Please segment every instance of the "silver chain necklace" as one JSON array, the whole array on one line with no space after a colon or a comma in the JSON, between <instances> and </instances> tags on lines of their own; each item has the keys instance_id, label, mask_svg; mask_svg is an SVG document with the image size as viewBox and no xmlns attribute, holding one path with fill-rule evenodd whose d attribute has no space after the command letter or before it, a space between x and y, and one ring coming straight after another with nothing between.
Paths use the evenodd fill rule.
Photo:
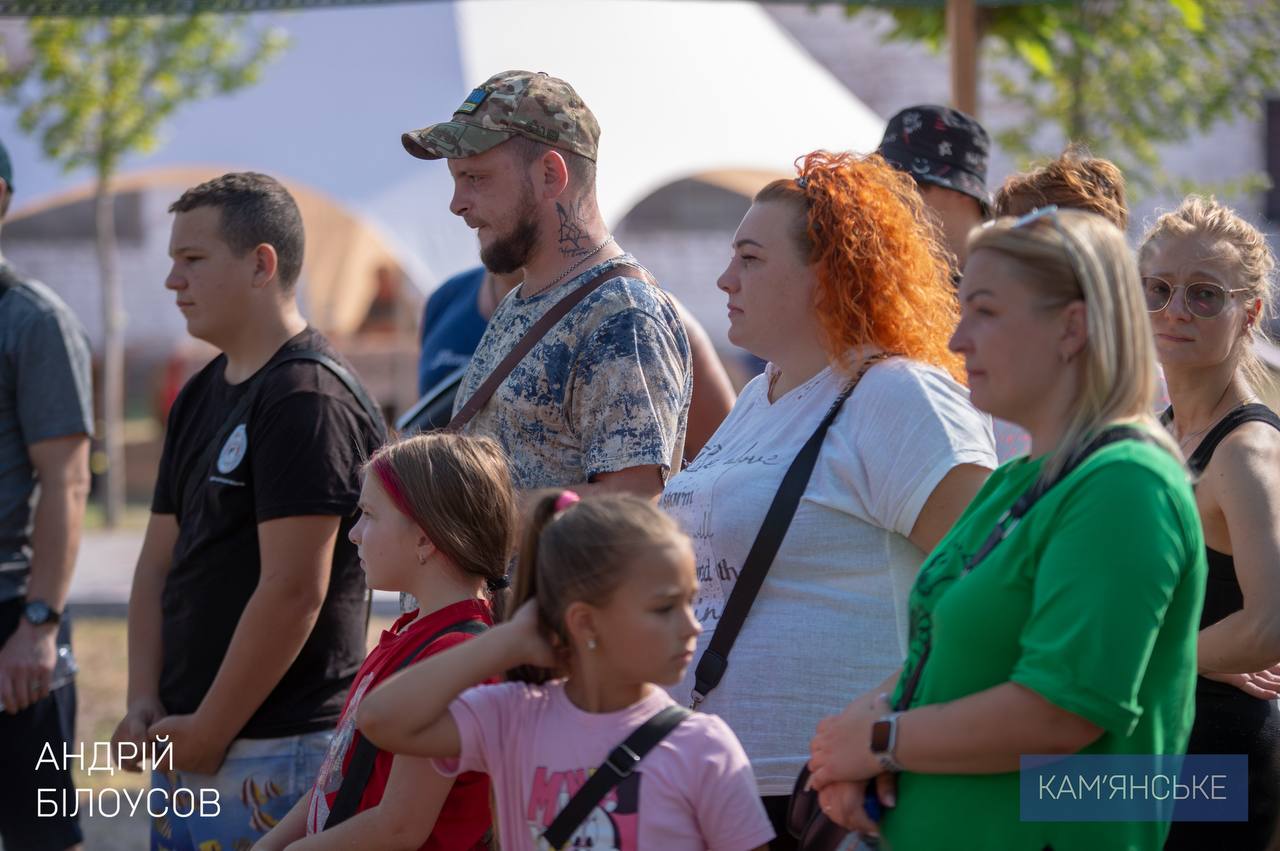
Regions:
<instances>
[{"instance_id":1,"label":"silver chain necklace","mask_svg":"<svg viewBox=\"0 0 1280 851\"><path fill-rule=\"evenodd\" d=\"M521 297L530 298L548 291L564 280L586 262L602 250L605 246L614 241L614 237L610 235L592 250L577 261L549 283L532 293L524 293L522 283L521 288Z\"/></svg>"},{"instance_id":2,"label":"silver chain necklace","mask_svg":"<svg viewBox=\"0 0 1280 851\"><path fill-rule=\"evenodd\" d=\"M1218 399L1210 410L1210 418L1208 424L1199 430L1185 434L1178 439L1178 443L1185 453L1187 443L1205 433L1212 427L1222 420L1225 414L1221 417L1214 418L1212 414L1226 397L1232 386L1229 382ZM1251 394L1243 401L1239 403L1236 407L1246 404L1254 398Z\"/></svg>"}]
</instances>

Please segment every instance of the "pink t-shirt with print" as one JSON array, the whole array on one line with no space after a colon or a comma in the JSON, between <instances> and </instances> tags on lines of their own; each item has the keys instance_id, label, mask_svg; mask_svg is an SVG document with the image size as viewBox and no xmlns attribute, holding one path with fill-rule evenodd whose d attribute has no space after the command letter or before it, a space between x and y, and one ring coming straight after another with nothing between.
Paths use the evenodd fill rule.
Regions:
<instances>
[{"instance_id":1,"label":"pink t-shirt with print","mask_svg":"<svg viewBox=\"0 0 1280 851\"><path fill-rule=\"evenodd\" d=\"M548 847L541 835L570 798L615 747L645 721L674 701L658 687L642 701L615 713L587 713L572 705L560 681L541 686L515 683L475 687L463 693L449 707L460 733L460 758L435 762L442 775L475 770L490 774L497 804L501 846L506 851L539 851ZM646 755L634 773L617 785L582 823L565 847L598 851L656 849L667 851L746 851L765 845L773 836L745 752L727 725L717 716L695 712Z\"/></svg>"}]
</instances>

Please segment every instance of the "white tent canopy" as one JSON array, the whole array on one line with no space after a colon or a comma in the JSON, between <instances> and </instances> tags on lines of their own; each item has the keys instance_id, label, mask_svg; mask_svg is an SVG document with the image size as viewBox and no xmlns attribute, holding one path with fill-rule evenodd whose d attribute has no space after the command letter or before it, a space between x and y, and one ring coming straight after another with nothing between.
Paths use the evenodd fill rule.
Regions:
<instances>
[{"instance_id":1,"label":"white tent canopy","mask_svg":"<svg viewBox=\"0 0 1280 851\"><path fill-rule=\"evenodd\" d=\"M814 148L870 150L877 144L884 123L783 31L758 4L743 2L657 2L638 0L468 0L457 3L255 14L253 22L283 27L291 35L291 47L266 70L259 85L232 95L183 107L168 126L163 147L153 155L129 158L125 170L215 161L281 175L296 185L310 186L372 220L417 285L427 290L476 260L474 236L447 208L452 187L445 164L416 161L401 150L399 132L448 118L470 89L494 73L514 68L542 69L572 82L602 125L598 194L607 220L614 225L641 199L671 181L725 169L789 173L794 158ZM0 109L0 135L15 161L16 208L88 180L83 172L67 178L42 159L34 141L18 132L12 106Z\"/></svg>"},{"instance_id":2,"label":"white tent canopy","mask_svg":"<svg viewBox=\"0 0 1280 851\"><path fill-rule=\"evenodd\" d=\"M571 0L555 3L556 15L547 15L544 4L512 0L461 4L457 26L465 78L478 82L506 67L545 70L572 83L601 123L600 199L606 219L615 223L638 202L663 185L682 178L718 170L788 171L797 156L819 147L870 150L878 145L885 124L754 3ZM496 30L511 34L506 40L491 37ZM577 38L548 52L571 33Z\"/></svg>"}]
</instances>

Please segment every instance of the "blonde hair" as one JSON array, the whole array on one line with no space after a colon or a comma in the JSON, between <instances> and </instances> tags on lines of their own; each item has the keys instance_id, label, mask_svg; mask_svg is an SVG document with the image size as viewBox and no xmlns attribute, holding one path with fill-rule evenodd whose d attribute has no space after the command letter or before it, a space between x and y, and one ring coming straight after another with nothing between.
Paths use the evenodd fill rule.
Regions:
<instances>
[{"instance_id":1,"label":"blonde hair","mask_svg":"<svg viewBox=\"0 0 1280 851\"><path fill-rule=\"evenodd\" d=\"M462 572L485 580L495 621L503 619L508 592L504 590L507 567L516 541L516 498L506 458L498 443L488 438L437 432L402 439L380 447L365 465L366 474L374 474L400 511L421 528L433 544Z\"/></svg>"},{"instance_id":2,"label":"blonde hair","mask_svg":"<svg viewBox=\"0 0 1280 851\"><path fill-rule=\"evenodd\" d=\"M649 501L630 495L605 495L575 502L557 511L556 504L565 491L549 490L538 495L523 536L517 570L514 609L531 599L536 599L540 625L552 646L565 653L571 645L565 622L565 612L571 603L581 601L596 606L605 606L626 577L626 567L647 550L669 546L686 538L674 520ZM511 672L508 678L540 683L554 676L557 672L526 668Z\"/></svg>"},{"instance_id":3,"label":"blonde hair","mask_svg":"<svg viewBox=\"0 0 1280 851\"><path fill-rule=\"evenodd\" d=\"M1083 361L1080 390L1063 436L1044 462L1041 477L1048 482L1058 475L1071 455L1107 426L1119 422L1140 422L1175 458L1182 459L1180 450L1152 415L1157 373L1153 337L1135 261L1119 228L1099 215L1075 210L1061 210L1019 227L1013 219L1001 219L974 233L969 242L970 254L984 249L1000 253L1019 266L1019 279L1039 296L1044 308L1060 308L1074 301L1084 302L1088 342L1081 353Z\"/></svg>"},{"instance_id":4,"label":"blonde hair","mask_svg":"<svg viewBox=\"0 0 1280 851\"><path fill-rule=\"evenodd\" d=\"M1240 338L1238 368L1255 390L1269 381L1268 371L1257 356L1254 345L1264 337L1262 326L1272 314L1273 302L1272 279L1276 266L1276 259L1263 233L1232 210L1212 197L1188 195L1176 210L1162 214L1144 236L1139 253L1140 262L1146 263L1155 249L1156 242L1165 238L1190 238L1205 236L1225 242L1235 248L1240 258L1237 279L1227 284L1232 288L1240 287L1247 290L1246 298L1261 302L1259 314Z\"/></svg>"}]
</instances>

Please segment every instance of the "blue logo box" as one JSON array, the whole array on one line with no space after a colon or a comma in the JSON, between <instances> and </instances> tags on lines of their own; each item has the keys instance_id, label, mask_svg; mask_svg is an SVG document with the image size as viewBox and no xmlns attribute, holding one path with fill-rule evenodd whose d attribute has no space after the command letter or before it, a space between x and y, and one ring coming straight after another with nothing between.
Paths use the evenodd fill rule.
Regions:
<instances>
[{"instance_id":1,"label":"blue logo box","mask_svg":"<svg viewBox=\"0 0 1280 851\"><path fill-rule=\"evenodd\" d=\"M1246 821L1248 817L1248 759L1246 755L1067 755L1031 755L1020 757L1020 811L1022 821L1082 822L1151 821Z\"/></svg>"}]
</instances>

